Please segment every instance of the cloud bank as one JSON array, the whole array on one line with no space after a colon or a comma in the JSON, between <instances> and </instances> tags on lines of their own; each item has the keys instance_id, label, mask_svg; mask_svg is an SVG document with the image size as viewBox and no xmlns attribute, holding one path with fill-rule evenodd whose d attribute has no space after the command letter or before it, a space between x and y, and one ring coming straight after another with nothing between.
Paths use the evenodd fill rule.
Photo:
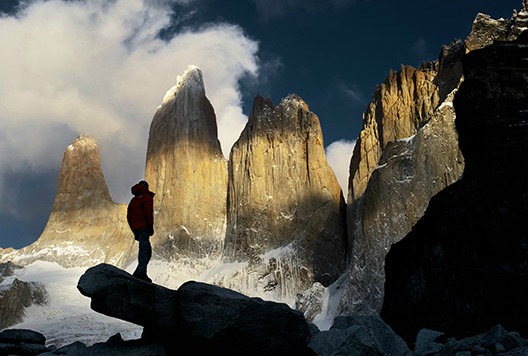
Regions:
<instances>
[{"instance_id":1,"label":"cloud bank","mask_svg":"<svg viewBox=\"0 0 528 356\"><path fill-rule=\"evenodd\" d=\"M33 242L39 235L50 212L59 170L66 147L80 134L92 135L98 143L103 172L113 201L126 203L130 199L129 186L143 178L149 127L154 113L166 93L191 63L202 70L207 96L214 107L217 119L219 139L226 158L248 119L242 112L241 82L263 85L269 73L283 66L279 61L262 61L258 56L258 43L247 36L238 25L219 23L190 27L178 22L192 20L196 0L32 0L22 2L14 14L0 14L0 142L0 223L3 227L0 237L0 247L14 246L18 248ZM327 147L328 158L345 192L351 151L349 142L338 142ZM176 3L182 13L173 13Z\"/></svg>"},{"instance_id":2,"label":"cloud bank","mask_svg":"<svg viewBox=\"0 0 528 356\"><path fill-rule=\"evenodd\" d=\"M49 0L28 2L13 15L0 17L0 44L2 51L0 58L0 164L0 193L2 197L7 188L6 175L29 171L36 174L60 166L64 149L81 133L91 135L98 141L104 174L113 199L119 201L128 200L130 184L143 177L149 126L156 107L160 104L166 90L174 85L177 77L192 63L202 69L207 95L215 108L219 129L219 137L226 155L248 119L242 112L239 80L246 76L256 76L258 70L257 43L249 39L239 27L227 24L212 24L194 29L187 28L163 40L157 35L165 28L175 26L168 1L128 0L115 0L73 1Z\"/></svg>"}]
</instances>

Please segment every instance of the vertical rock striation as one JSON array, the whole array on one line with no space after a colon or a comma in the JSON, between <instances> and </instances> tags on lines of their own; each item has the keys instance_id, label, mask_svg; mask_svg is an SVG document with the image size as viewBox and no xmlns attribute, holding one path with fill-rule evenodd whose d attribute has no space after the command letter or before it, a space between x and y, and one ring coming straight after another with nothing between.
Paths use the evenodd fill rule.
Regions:
<instances>
[{"instance_id":1,"label":"vertical rock striation","mask_svg":"<svg viewBox=\"0 0 528 356\"><path fill-rule=\"evenodd\" d=\"M245 285L255 283L256 289L275 290L279 295L291 297L317 282L327 285L335 280L342 271L345 257L345 204L341 189L333 171L326 161L321 130L318 118L298 96L290 95L275 108L270 101L257 96L248 122L240 137L231 150L229 165L227 228L223 260L227 262L248 262L250 270L260 270L251 282L251 276L241 283Z\"/></svg>"},{"instance_id":2,"label":"vertical rock striation","mask_svg":"<svg viewBox=\"0 0 528 356\"><path fill-rule=\"evenodd\" d=\"M145 177L155 195L155 234L152 240L155 252L170 259L174 253L192 257L213 259L221 254L222 242L225 232L227 181L227 163L223 155L217 136L217 125L214 110L206 96L201 70L194 66L190 66L178 79L177 84L166 93L162 104L157 110L152 120L149 135Z\"/></svg>"},{"instance_id":3,"label":"vertical rock striation","mask_svg":"<svg viewBox=\"0 0 528 356\"><path fill-rule=\"evenodd\" d=\"M114 203L111 198L101 168L97 144L94 138L87 136L81 135L65 150L59 175L57 193L49 219L43 232L37 241L27 247L4 256L4 260L11 260L17 263L25 264L37 260L56 262L65 267L82 266L89 266L95 263L106 262L118 265L123 265L129 261L131 250L134 240L126 224L126 206Z\"/></svg>"},{"instance_id":4,"label":"vertical rock striation","mask_svg":"<svg viewBox=\"0 0 528 356\"><path fill-rule=\"evenodd\" d=\"M527 1L523 0L521 12L514 12L511 19L494 20L483 14L477 15L471 32L463 43L458 40L442 48L438 61L423 65L417 70L405 66L398 74L391 73L385 82L377 90L364 115L364 127L357 142L351 162L348 202L349 249L350 253L349 274L340 307L341 313L376 313L380 311L383 296L384 270L384 258L391 245L404 237L423 214L431 197L460 178L465 167L464 159L458 146L458 135L453 124L456 115L452 107L452 98L463 79L461 59L465 53L487 46L495 40L510 41L528 27Z\"/></svg>"},{"instance_id":5,"label":"vertical rock striation","mask_svg":"<svg viewBox=\"0 0 528 356\"><path fill-rule=\"evenodd\" d=\"M432 199L425 214L404 239L392 246L386 261L386 291L381 315L399 335L412 342L418 331L424 327L445 332L457 338L482 332L497 324L524 334L528 333L526 301L528 297L528 237L525 220L528 215L528 177L522 170L522 158L528 156L528 64L528 37L525 31L515 42L496 42L492 45L469 53L464 58L464 81L454 99L454 104L457 114L456 123L460 147L466 159L466 167L462 179L438 194Z\"/></svg>"},{"instance_id":6,"label":"vertical rock striation","mask_svg":"<svg viewBox=\"0 0 528 356\"><path fill-rule=\"evenodd\" d=\"M426 209L429 199L440 190L459 179L464 167L463 158L458 148L458 139L454 124L455 115L452 105L453 92L461 80L460 58L463 53L463 47L460 41L455 42L443 48L438 61L431 63L424 63L420 68L404 67L397 73L391 72L385 81L376 91L364 115L364 127L359 136L351 162L348 201L349 250L350 254L348 278L340 305L341 313L379 314L383 300L384 260L390 245L404 237Z\"/></svg>"}]
</instances>

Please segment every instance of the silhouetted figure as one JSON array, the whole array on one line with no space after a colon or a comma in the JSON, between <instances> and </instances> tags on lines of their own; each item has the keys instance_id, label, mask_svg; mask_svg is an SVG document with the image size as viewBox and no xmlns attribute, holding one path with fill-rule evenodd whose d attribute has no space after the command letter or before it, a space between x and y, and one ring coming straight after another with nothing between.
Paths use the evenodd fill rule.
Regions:
<instances>
[{"instance_id":1,"label":"silhouetted figure","mask_svg":"<svg viewBox=\"0 0 528 356\"><path fill-rule=\"evenodd\" d=\"M127 221L136 239L139 243L138 265L133 274L134 277L150 282L151 280L147 274L147 266L151 258L152 250L149 238L154 234L153 201L154 193L149 190L149 184L145 181L141 181L133 186L132 185L131 191L134 196L129 203L127 211Z\"/></svg>"}]
</instances>

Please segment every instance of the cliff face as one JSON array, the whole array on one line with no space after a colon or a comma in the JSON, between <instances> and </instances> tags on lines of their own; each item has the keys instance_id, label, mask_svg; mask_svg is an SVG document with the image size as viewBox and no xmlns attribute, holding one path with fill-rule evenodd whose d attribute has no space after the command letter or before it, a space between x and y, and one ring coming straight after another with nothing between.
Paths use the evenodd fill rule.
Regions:
<instances>
[{"instance_id":1,"label":"cliff face","mask_svg":"<svg viewBox=\"0 0 528 356\"><path fill-rule=\"evenodd\" d=\"M466 169L461 180L436 195L432 200L424 216L403 240L393 245L387 257L385 270L387 274L385 298L381 315L397 332L410 342L421 327L444 331L455 338L477 332L497 323L528 334L526 301L528 297L527 236L525 221L528 214L528 180L526 174L521 173L520 159L528 154L528 87L526 80L528 73L528 37L522 34L516 42L497 42L483 49L470 52L464 59L464 81L455 97L454 104L457 113L456 124L461 149L466 159Z\"/></svg>"},{"instance_id":2,"label":"cliff face","mask_svg":"<svg viewBox=\"0 0 528 356\"><path fill-rule=\"evenodd\" d=\"M35 260L42 260L56 262L66 267L79 266L88 266L101 262L106 262L121 265L129 261L131 250L134 240L126 224L126 206L112 202L101 168L98 149L95 139L85 136L79 136L65 151L59 176L57 194L48 222L42 234L36 242L20 250L4 256L4 260L12 260L16 263L29 263Z\"/></svg>"},{"instance_id":3,"label":"cliff face","mask_svg":"<svg viewBox=\"0 0 528 356\"><path fill-rule=\"evenodd\" d=\"M340 307L342 313L375 314L379 312L383 298L384 280L384 258L391 244L403 238L422 215L431 197L443 188L459 179L464 167L464 160L458 148L456 131L454 125L455 114L452 105L453 92L459 84L461 77L460 58L463 52L463 45L458 41L443 48L439 60L433 63L424 63L421 68L403 67L399 73L391 72L385 81L377 90L364 115L364 127L359 136L351 162L348 202L349 260L348 278Z\"/></svg>"},{"instance_id":4,"label":"cliff face","mask_svg":"<svg viewBox=\"0 0 528 356\"><path fill-rule=\"evenodd\" d=\"M223 155L217 136L217 125L214 110L206 95L201 71L196 67L190 66L178 80L177 84L166 94L162 104L157 110L153 118L150 129L147 153L145 178L149 182L151 191L155 192L155 234L152 240L155 251L167 258L171 258L175 253L200 258L205 257L213 259L220 256L225 229L227 182L227 163Z\"/></svg>"},{"instance_id":5,"label":"cliff face","mask_svg":"<svg viewBox=\"0 0 528 356\"><path fill-rule=\"evenodd\" d=\"M435 66L426 67L419 69L405 66L398 72L391 72L383 84L378 87L373 95L373 99L365 111L363 119L363 128L356 143L350 166L350 174L348 198L348 203L354 210L365 190L372 173L377 167L383 151L387 143L414 135L418 129L428 120L440 101L438 88L433 82L437 72Z\"/></svg>"},{"instance_id":6,"label":"cliff face","mask_svg":"<svg viewBox=\"0 0 528 356\"><path fill-rule=\"evenodd\" d=\"M460 178L465 168L463 156L458 146L458 134L453 123L456 117L452 104L453 97L463 78L461 59L465 53L487 46L495 40L512 40L528 26L525 0L522 9L510 19L493 20L488 15L478 14L473 24L472 30L464 42L456 41L442 48L438 61L423 65L418 69L403 67L399 73L391 73L374 94L373 99L364 115L364 127L359 136L351 162L348 200L349 252L350 258L348 278L340 307L342 313L379 313L383 300L385 255L392 244L402 239L423 214L431 197Z\"/></svg>"},{"instance_id":7,"label":"cliff face","mask_svg":"<svg viewBox=\"0 0 528 356\"><path fill-rule=\"evenodd\" d=\"M465 41L466 52L483 48L491 44L495 41L514 41L528 26L528 0L522 0L522 4L520 12L515 11L510 19L493 19L488 15L479 13L474 21L471 32Z\"/></svg>"},{"instance_id":8,"label":"cliff face","mask_svg":"<svg viewBox=\"0 0 528 356\"><path fill-rule=\"evenodd\" d=\"M265 288L276 289L291 296L311 286L314 281L327 285L334 281L343 269L345 252L345 205L341 189L334 173L326 161L321 130L318 118L301 98L291 94L276 107L268 100L257 97L249 120L239 139L232 148L229 163L228 208L228 220L224 256L226 262L249 262L249 269L261 266L267 277Z\"/></svg>"}]
</instances>

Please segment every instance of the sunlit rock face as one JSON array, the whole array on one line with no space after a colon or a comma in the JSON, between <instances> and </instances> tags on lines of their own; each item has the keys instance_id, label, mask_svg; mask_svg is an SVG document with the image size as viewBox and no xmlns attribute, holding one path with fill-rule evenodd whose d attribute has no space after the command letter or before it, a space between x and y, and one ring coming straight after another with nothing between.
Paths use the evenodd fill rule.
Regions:
<instances>
[{"instance_id":1,"label":"sunlit rock face","mask_svg":"<svg viewBox=\"0 0 528 356\"><path fill-rule=\"evenodd\" d=\"M201 70L194 66L190 66L178 79L177 84L166 93L162 104L155 113L150 128L147 152L145 177L155 195L154 203L155 213L155 233L152 239L155 252L166 258L173 258L175 254L199 258L206 257L211 259L220 255L225 229L227 183L227 163L223 155L217 135L217 125L214 110L206 96Z\"/></svg>"},{"instance_id":2,"label":"sunlit rock face","mask_svg":"<svg viewBox=\"0 0 528 356\"><path fill-rule=\"evenodd\" d=\"M439 60L433 63L424 63L420 68L404 67L397 73L391 72L385 81L377 90L364 115L364 127L357 142L351 163L348 202L349 250L350 254L348 279L340 306L342 313L376 314L380 310L383 299L384 277L384 259L391 244L403 238L423 214L431 197L439 191L460 178L464 168L464 159L458 148L458 138L454 125L455 114L452 104L452 97L461 79L460 57L463 53L462 42L457 41L443 48Z\"/></svg>"},{"instance_id":3,"label":"sunlit rock face","mask_svg":"<svg viewBox=\"0 0 528 356\"><path fill-rule=\"evenodd\" d=\"M522 0L521 8L519 12L515 11L510 19L493 19L488 15L479 13L474 20L471 32L468 36L465 41L466 52L482 48L492 44L495 41L514 41L524 30L528 28L528 0Z\"/></svg>"},{"instance_id":4,"label":"sunlit rock face","mask_svg":"<svg viewBox=\"0 0 528 356\"><path fill-rule=\"evenodd\" d=\"M364 126L357 143L351 162L348 201L348 214L350 263L348 279L340 306L341 313L379 313L383 301L385 273L384 269L385 257L391 246L405 236L423 214L433 196L441 190L459 180L465 169L465 161L458 144L458 133L453 125L456 117L452 102L458 88L463 81L462 58L465 53L487 46L495 40L509 40L516 37L528 24L525 0L521 12L514 12L512 19L494 20L483 14L477 15L471 32L463 43L458 40L442 48L438 60L415 69L405 67L398 73L391 73L374 94L373 99L364 115Z\"/></svg>"},{"instance_id":5,"label":"sunlit rock face","mask_svg":"<svg viewBox=\"0 0 528 356\"><path fill-rule=\"evenodd\" d=\"M355 207L365 190L372 173L377 167L386 143L414 135L421 126L428 120L440 101L438 88L433 81L437 74L436 66L427 66L417 69L407 66L403 66L400 71L390 73L384 82L377 89L373 95L373 99L365 111L363 119L363 128L356 143L354 152L350 167L350 177L348 197L348 205Z\"/></svg>"},{"instance_id":6,"label":"sunlit rock face","mask_svg":"<svg viewBox=\"0 0 528 356\"><path fill-rule=\"evenodd\" d=\"M528 64L528 31L514 41L497 41L492 45L468 53L463 61L465 79L455 96L454 105L457 113L456 126L459 136L459 145L467 161L463 178L433 197L424 215L405 238L393 245L386 258L386 291L381 315L399 335L408 341L414 340L418 331L425 327L435 330L442 330L458 339L473 334L497 324L516 330L522 335L528 333L526 301L528 297L528 236L526 226L528 211L528 176L520 170L524 159L528 154Z\"/></svg>"},{"instance_id":7,"label":"sunlit rock face","mask_svg":"<svg viewBox=\"0 0 528 356\"><path fill-rule=\"evenodd\" d=\"M248 122L240 137L231 150L229 165L227 228L223 261L247 263L246 275L235 282L224 280L223 284L238 290L240 288L228 283L237 283L271 291L290 298L310 286L316 281L327 285L335 280L343 268L345 253L345 203L340 186L326 159L319 119L299 96L290 95L275 108L270 101L257 96Z\"/></svg>"},{"instance_id":8,"label":"sunlit rock face","mask_svg":"<svg viewBox=\"0 0 528 356\"><path fill-rule=\"evenodd\" d=\"M116 204L111 200L101 168L97 144L94 138L86 136L79 136L65 151L59 175L57 193L49 219L43 232L37 241L25 248L3 256L4 259L24 264L37 260L56 262L66 267L79 266L88 266L101 262L107 262L118 265L124 265L129 259L134 240L126 224L126 206L122 204Z\"/></svg>"}]
</instances>

